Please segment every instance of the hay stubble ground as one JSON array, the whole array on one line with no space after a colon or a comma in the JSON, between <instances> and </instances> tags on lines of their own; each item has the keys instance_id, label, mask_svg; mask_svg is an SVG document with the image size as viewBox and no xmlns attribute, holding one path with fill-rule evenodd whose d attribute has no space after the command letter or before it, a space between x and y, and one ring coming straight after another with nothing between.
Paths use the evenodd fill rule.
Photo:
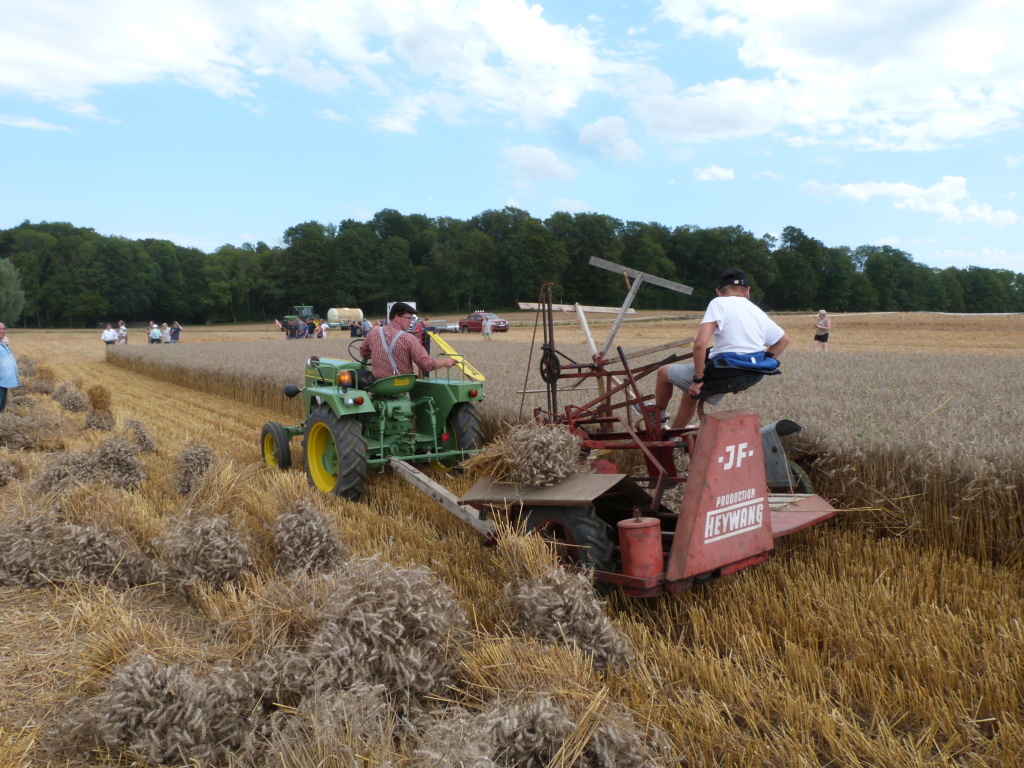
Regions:
<instances>
[{"instance_id":1,"label":"hay stubble ground","mask_svg":"<svg viewBox=\"0 0 1024 768\"><path fill-rule=\"evenodd\" d=\"M810 354L810 316L780 319L795 340L782 386L764 384L740 405L803 422L808 434L801 450L816 452L827 491L856 507L873 507L784 542L768 564L699 590L646 604L613 599L608 612L637 648L638 661L626 669L596 674L584 660L532 644L509 629L498 605L507 570L456 522L390 477L374 478L364 504L314 499L332 518L346 546L357 555L382 554L390 563L427 565L453 588L479 639L466 659L456 695L481 697L492 691L557 690L565 695L606 696L667 734L674 754L686 765L1013 765L1024 748L1024 575L1012 549L1020 538L1020 492L984 486L981 501L962 498L993 471L1009 484L1022 463L1011 434L1020 434L1021 397L1010 384L1024 367L1024 321L1019 317L896 316L837 317L829 356ZM79 493L70 506L82 517L119 518L141 538L154 537L185 504L171 490L172 457L193 440L212 445L225 463L210 503L259 532L258 521L273 518L280 499L308 496L299 472L271 475L255 465L258 430L266 420L290 420L272 399L260 408L248 393L272 385L309 354L340 354L349 338L287 342L267 327L223 329L190 329L176 348L145 348L144 358L165 354L224 363L233 347L245 360L224 380L184 363L175 384L106 363L97 333L13 331L10 340L17 353L44 362L64 378L108 387L117 419L136 418L153 434L161 452L146 459L147 478L139 492ZM119 592L95 585L0 590L4 621L0 629L0 763L34 765L46 760L34 745L63 701L101 684L105 672L138 643L167 658L232 657L246 650L221 630L237 618L242 599L212 593L204 607L143 589ZM452 344L487 361L488 403L494 423L515 419L524 370L498 361L522 358L533 332L528 325L486 342L455 336ZM960 514L991 522L950 525L949 498L930 498L924 485L913 498L892 498L879 484L883 476L939 471L945 485L952 465L966 468L956 494ZM693 335L700 319L628 323L621 343L635 349ZM991 372L967 397L945 383L949 366ZM37 503L25 478L1 490L4 507L25 509ZM874 357L915 353L906 369L869 368ZM30 478L48 462L46 454L18 452ZM81 432L69 438L71 449L98 443L99 437ZM985 563L962 553L975 538L981 541L972 554L998 554ZM580 350L578 330L563 327L566 344ZM893 412L886 400L913 403Z\"/></svg>"}]
</instances>

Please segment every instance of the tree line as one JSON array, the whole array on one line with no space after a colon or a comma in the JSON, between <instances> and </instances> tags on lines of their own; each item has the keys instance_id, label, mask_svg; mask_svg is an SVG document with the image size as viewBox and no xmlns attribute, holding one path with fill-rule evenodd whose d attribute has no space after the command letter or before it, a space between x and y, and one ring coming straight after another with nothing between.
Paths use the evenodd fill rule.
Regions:
<instances>
[{"instance_id":1,"label":"tree line","mask_svg":"<svg viewBox=\"0 0 1024 768\"><path fill-rule=\"evenodd\" d=\"M976 267L937 269L915 262L910 254L889 246L828 246L795 227L786 227L779 237L755 235L739 226L705 228L622 221L602 214L558 212L543 221L518 208L506 207L463 220L382 210L366 222L347 220L335 225L310 221L286 229L280 245L224 245L210 253L162 240L105 236L70 223L28 222L0 232L0 320L37 327L85 327L108 321L176 320L186 323L268 320L282 315L294 304L311 304L322 316L329 307L359 307L370 317L383 316L387 301L412 299L436 316L444 312L463 314L476 308L509 309L521 301L536 301L542 283L553 282L555 302L619 306L626 290L623 277L587 265L592 255L695 287L691 297L652 287L640 293L634 307L700 311L714 294L717 277L726 267L739 266L752 278L752 298L766 310L1009 312L1024 312L1024 273Z\"/></svg>"}]
</instances>

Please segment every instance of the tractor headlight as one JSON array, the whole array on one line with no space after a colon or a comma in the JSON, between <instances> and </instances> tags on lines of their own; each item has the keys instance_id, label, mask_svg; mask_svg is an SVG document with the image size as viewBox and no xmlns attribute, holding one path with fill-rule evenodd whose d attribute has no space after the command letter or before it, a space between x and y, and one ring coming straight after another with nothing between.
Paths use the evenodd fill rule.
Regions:
<instances>
[{"instance_id":1,"label":"tractor headlight","mask_svg":"<svg viewBox=\"0 0 1024 768\"><path fill-rule=\"evenodd\" d=\"M345 388L353 387L353 375L351 370L344 370L338 372L337 379L337 385Z\"/></svg>"}]
</instances>

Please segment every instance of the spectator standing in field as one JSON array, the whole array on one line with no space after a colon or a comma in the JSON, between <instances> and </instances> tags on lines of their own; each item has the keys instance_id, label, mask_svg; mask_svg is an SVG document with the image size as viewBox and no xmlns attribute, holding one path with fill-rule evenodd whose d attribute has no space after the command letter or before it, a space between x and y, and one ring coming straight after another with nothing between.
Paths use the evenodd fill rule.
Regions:
<instances>
[{"instance_id":1,"label":"spectator standing in field","mask_svg":"<svg viewBox=\"0 0 1024 768\"><path fill-rule=\"evenodd\" d=\"M354 319L350 321L349 327L350 333L350 337L359 337L360 335L361 328Z\"/></svg>"},{"instance_id":2,"label":"spectator standing in field","mask_svg":"<svg viewBox=\"0 0 1024 768\"><path fill-rule=\"evenodd\" d=\"M404 374L414 374L417 366L425 372L429 372L438 368L455 366L455 361L449 358L441 359L433 359L424 349L421 342L409 331L415 319L415 309L403 302L396 302L389 312L390 322L372 330L361 345L360 355L372 361L372 373L375 379Z\"/></svg>"},{"instance_id":3,"label":"spectator standing in field","mask_svg":"<svg viewBox=\"0 0 1024 768\"><path fill-rule=\"evenodd\" d=\"M167 323L163 323L161 326L161 341L166 344L170 342L170 331L169 327Z\"/></svg>"},{"instance_id":4,"label":"spectator standing in field","mask_svg":"<svg viewBox=\"0 0 1024 768\"><path fill-rule=\"evenodd\" d=\"M481 328L483 336L486 340L492 340L492 328L490 316L485 314L482 319L481 324Z\"/></svg>"},{"instance_id":5,"label":"spectator standing in field","mask_svg":"<svg viewBox=\"0 0 1024 768\"><path fill-rule=\"evenodd\" d=\"M738 356L745 362L744 368L751 372L775 370L778 366L775 360L790 343L784 331L759 308L749 301L749 283L744 272L735 267L725 271L720 278L716 297L708 306L693 345L693 362L688 364L669 364L658 369L654 400L660 411L662 421L667 420L667 408L675 386L685 391L671 428L678 429L686 427L694 416L704 382L724 378L719 372L725 370L711 361L720 356ZM707 396L707 403L714 405L721 401L723 394ZM746 361L760 368L746 366Z\"/></svg>"},{"instance_id":6,"label":"spectator standing in field","mask_svg":"<svg viewBox=\"0 0 1024 768\"><path fill-rule=\"evenodd\" d=\"M431 341L429 333L433 330L429 316L425 316L422 326L421 342L429 355L431 352Z\"/></svg>"},{"instance_id":7,"label":"spectator standing in field","mask_svg":"<svg viewBox=\"0 0 1024 768\"><path fill-rule=\"evenodd\" d=\"M176 320L170 328L170 343L179 343L180 333L182 329L178 322Z\"/></svg>"},{"instance_id":8,"label":"spectator standing in field","mask_svg":"<svg viewBox=\"0 0 1024 768\"><path fill-rule=\"evenodd\" d=\"M125 321L121 320L118 327L117 331L118 335L118 344L127 344L128 330Z\"/></svg>"},{"instance_id":9,"label":"spectator standing in field","mask_svg":"<svg viewBox=\"0 0 1024 768\"><path fill-rule=\"evenodd\" d=\"M19 387L17 364L6 338L6 325L0 321L0 412L4 411L7 401L8 389Z\"/></svg>"},{"instance_id":10,"label":"spectator standing in field","mask_svg":"<svg viewBox=\"0 0 1024 768\"><path fill-rule=\"evenodd\" d=\"M362 334L364 337L368 335L371 330L372 330L373 326L372 322L367 319L369 318L363 318L361 325Z\"/></svg>"},{"instance_id":11,"label":"spectator standing in field","mask_svg":"<svg viewBox=\"0 0 1024 768\"><path fill-rule=\"evenodd\" d=\"M326 339L327 337L329 326L327 322L322 322L319 326L317 330L317 338Z\"/></svg>"},{"instance_id":12,"label":"spectator standing in field","mask_svg":"<svg viewBox=\"0 0 1024 768\"><path fill-rule=\"evenodd\" d=\"M831 321L828 317L825 309L821 309L818 313L815 329L814 343L813 348L815 352L819 351L819 344L821 351L828 352L828 343L831 327Z\"/></svg>"},{"instance_id":13,"label":"spectator standing in field","mask_svg":"<svg viewBox=\"0 0 1024 768\"><path fill-rule=\"evenodd\" d=\"M159 326L154 321L150 323L149 338L149 343L154 344L159 344L162 340L162 334Z\"/></svg>"},{"instance_id":14,"label":"spectator standing in field","mask_svg":"<svg viewBox=\"0 0 1024 768\"><path fill-rule=\"evenodd\" d=\"M101 339L105 344L107 346L113 346L118 340L118 331L114 329L110 323L108 323L101 335Z\"/></svg>"}]
</instances>

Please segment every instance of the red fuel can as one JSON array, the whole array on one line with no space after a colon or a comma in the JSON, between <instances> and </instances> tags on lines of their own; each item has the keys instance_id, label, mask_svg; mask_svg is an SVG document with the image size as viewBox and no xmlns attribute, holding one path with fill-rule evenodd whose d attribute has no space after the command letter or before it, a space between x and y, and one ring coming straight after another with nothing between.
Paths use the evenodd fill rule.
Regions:
<instances>
[{"instance_id":1,"label":"red fuel can","mask_svg":"<svg viewBox=\"0 0 1024 768\"><path fill-rule=\"evenodd\" d=\"M656 518L639 517L620 521L617 525L620 543L623 575L644 578L661 574L665 571L665 557L662 547L660 521ZM646 596L647 590L625 587L626 594L632 596Z\"/></svg>"}]
</instances>

